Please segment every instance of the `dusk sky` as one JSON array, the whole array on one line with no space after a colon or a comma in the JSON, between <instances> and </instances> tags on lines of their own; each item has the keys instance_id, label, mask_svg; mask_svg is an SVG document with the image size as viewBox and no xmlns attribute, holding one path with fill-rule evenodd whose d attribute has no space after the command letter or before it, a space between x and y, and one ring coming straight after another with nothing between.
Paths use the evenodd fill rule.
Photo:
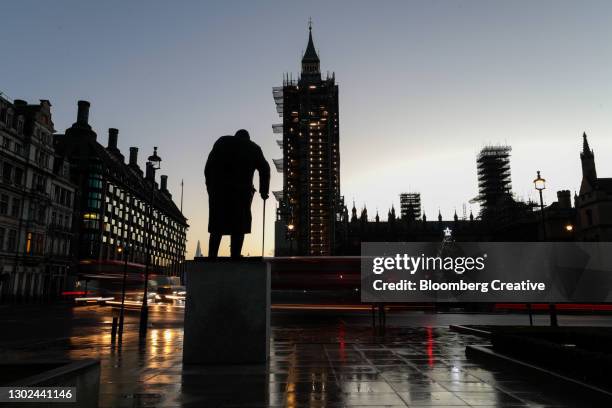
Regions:
<instances>
[{"instance_id":1,"label":"dusk sky","mask_svg":"<svg viewBox=\"0 0 612 408\"><path fill-rule=\"evenodd\" d=\"M335 71L340 95L341 190L350 209L354 198L359 209L365 204L372 219L378 207L383 219L392 203L398 208L400 191L419 191L429 220L436 218L439 207L445 219L451 219L455 208L461 217L463 204L477 212L468 202L477 194L475 155L486 144L511 144L513 192L520 198L536 198L532 182L538 169L548 181L545 200L552 202L558 189L578 190L581 177L579 155L584 130L594 150L599 177L612 177L612 1L320 1L125 2L23 1L2 3L0 90L8 99L51 100L56 131L62 132L76 120L76 100L83 99L91 101L90 122L105 146L108 127L119 127L119 146L127 157L129 146L138 146L141 167L156 145L163 160L161 174L169 174L169 186L178 205L181 179L185 181L184 212L189 220L187 259L192 258L198 239L207 250L207 202L202 167L215 139L245 127L270 160L282 157L270 125L280 122L272 97L272 87L280 85L285 71L297 76L301 55L307 44L307 20L312 16L314 41L321 59L321 71ZM246 239L243 254L261 254L261 200L257 198L253 207L253 233ZM266 225L266 255L272 255L275 200L268 202ZM282 176L273 171L272 190L282 189Z\"/></svg>"}]
</instances>

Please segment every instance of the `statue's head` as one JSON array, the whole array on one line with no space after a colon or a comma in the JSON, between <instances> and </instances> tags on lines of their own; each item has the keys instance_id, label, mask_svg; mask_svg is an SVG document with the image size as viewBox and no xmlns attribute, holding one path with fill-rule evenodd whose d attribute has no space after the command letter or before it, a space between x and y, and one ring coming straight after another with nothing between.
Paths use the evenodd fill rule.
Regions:
<instances>
[{"instance_id":1,"label":"statue's head","mask_svg":"<svg viewBox=\"0 0 612 408\"><path fill-rule=\"evenodd\" d=\"M250 140L250 136L247 130L243 129L241 129L237 131L234 136L241 139Z\"/></svg>"}]
</instances>

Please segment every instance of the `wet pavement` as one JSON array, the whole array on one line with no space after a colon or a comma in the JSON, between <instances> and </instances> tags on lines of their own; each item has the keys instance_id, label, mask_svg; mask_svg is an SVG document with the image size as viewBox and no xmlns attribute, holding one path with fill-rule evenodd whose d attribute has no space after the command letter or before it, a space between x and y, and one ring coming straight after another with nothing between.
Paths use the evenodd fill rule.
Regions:
<instances>
[{"instance_id":1,"label":"wet pavement","mask_svg":"<svg viewBox=\"0 0 612 408\"><path fill-rule=\"evenodd\" d=\"M110 312L107 308L85 307L69 312L75 321L80 321L81 325L69 327L65 336L44 336L44 330L33 337L19 341L2 341L0 358L11 359L70 357L75 358L99 358L101 362L100 407L314 407L406 407L542 407L597 406L596 402L586 403L582 395L563 395L558 384L537 382L522 372L514 372L502 366L484 366L465 358L465 347L469 344L487 344L487 340L449 330L445 321L454 315L430 315L412 312L402 318L395 316L392 324L383 335L372 330L368 313L335 314L331 313L273 313L270 363L266 366L183 366L181 360L183 333L180 316L153 310L146 343L140 344L137 337L137 313L129 315L122 345L113 344L108 323ZM473 316L462 319L455 314L454 323L469 323ZM524 315L505 318L505 324L515 319L524 319ZM432 323L427 326L410 325L410 321ZM481 322L501 317L481 316Z\"/></svg>"}]
</instances>

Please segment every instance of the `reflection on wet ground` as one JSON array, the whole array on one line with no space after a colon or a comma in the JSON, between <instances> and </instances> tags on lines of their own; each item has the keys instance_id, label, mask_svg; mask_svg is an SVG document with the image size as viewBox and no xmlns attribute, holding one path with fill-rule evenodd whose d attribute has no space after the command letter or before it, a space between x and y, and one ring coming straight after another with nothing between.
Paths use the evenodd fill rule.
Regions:
<instances>
[{"instance_id":1,"label":"reflection on wet ground","mask_svg":"<svg viewBox=\"0 0 612 408\"><path fill-rule=\"evenodd\" d=\"M596 406L592 401L587 404L577 395L563 395L554 384L542 384L502 366L486 367L465 359L465 346L469 344L487 344L484 340L473 336L456 333L445 327L392 327L387 329L384 336L378 335L367 325L367 313L361 319L345 320L337 317L307 318L296 315L273 316L270 363L266 366L183 366L181 360L183 333L180 323L160 324L150 329L144 347L138 343L136 317L130 317L121 347L113 345L108 326L103 330L73 328L69 336L12 346L12 356L35 356L39 359L66 356L73 358L99 358L101 362L100 407L277 407L349 407L353 406L400 407L518 407L522 406L541 407Z\"/></svg>"}]
</instances>

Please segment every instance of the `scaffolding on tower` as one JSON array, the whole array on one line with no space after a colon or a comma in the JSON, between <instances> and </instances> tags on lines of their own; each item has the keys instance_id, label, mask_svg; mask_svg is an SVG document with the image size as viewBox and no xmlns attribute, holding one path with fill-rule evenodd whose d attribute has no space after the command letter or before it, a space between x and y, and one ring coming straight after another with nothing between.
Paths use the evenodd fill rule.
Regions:
<instances>
[{"instance_id":1,"label":"scaffolding on tower","mask_svg":"<svg viewBox=\"0 0 612 408\"><path fill-rule=\"evenodd\" d=\"M402 219L412 220L421 219L421 198L420 193L414 192L410 193L400 193L400 210Z\"/></svg>"},{"instance_id":2,"label":"scaffolding on tower","mask_svg":"<svg viewBox=\"0 0 612 408\"><path fill-rule=\"evenodd\" d=\"M511 197L511 183L510 158L511 146L485 146L480 152L477 157L477 169L479 194L474 201L479 202L481 206L481 214L494 211L497 208L507 199Z\"/></svg>"}]
</instances>

